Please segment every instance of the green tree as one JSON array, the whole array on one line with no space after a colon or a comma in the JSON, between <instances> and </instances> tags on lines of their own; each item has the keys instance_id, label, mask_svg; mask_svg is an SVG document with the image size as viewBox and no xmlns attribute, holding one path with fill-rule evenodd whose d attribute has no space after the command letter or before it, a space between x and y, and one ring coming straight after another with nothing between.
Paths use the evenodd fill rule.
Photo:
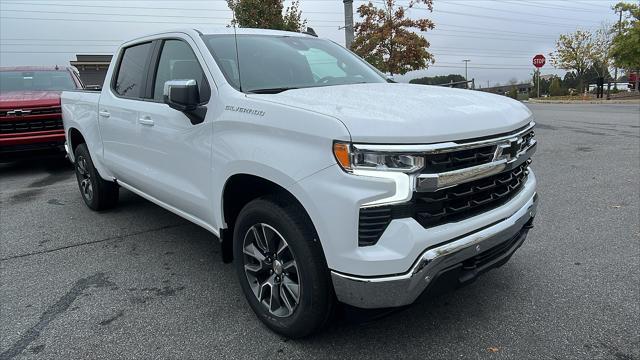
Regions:
<instances>
[{"instance_id":1,"label":"green tree","mask_svg":"<svg viewBox=\"0 0 640 360\"><path fill-rule=\"evenodd\" d=\"M232 23L244 28L259 28L281 30L299 32L303 31L306 25L306 19L302 19L302 14L299 8L299 0L294 0L288 8L284 9L284 0L227 0L227 4L234 14L234 19Z\"/></svg>"},{"instance_id":2,"label":"green tree","mask_svg":"<svg viewBox=\"0 0 640 360\"><path fill-rule=\"evenodd\" d=\"M420 4L426 5L428 10L432 12L432 0L409 0L407 6L396 6L396 0L384 0L381 8L376 7L372 2L360 6L357 11L363 21L355 24L356 35L351 49L381 71L392 74L404 74L409 71L427 68L429 64L434 63L434 56L426 50L430 45L428 41L414 30L424 32L434 28L434 23L427 18L414 19L407 17L406 11Z\"/></svg>"},{"instance_id":3,"label":"green tree","mask_svg":"<svg viewBox=\"0 0 640 360\"><path fill-rule=\"evenodd\" d=\"M460 82L465 80L464 76L457 74L450 74L445 76L441 75L442 76L426 77L418 78L408 81L413 84L434 85L438 85L445 84L453 82ZM464 85L458 86L464 88Z\"/></svg>"},{"instance_id":4,"label":"green tree","mask_svg":"<svg viewBox=\"0 0 640 360\"><path fill-rule=\"evenodd\" d=\"M554 67L569 71L574 71L578 79L579 90L583 91L584 78L585 72L593 65L594 59L598 57L594 53L598 50L591 33L586 31L578 30L574 33L568 34L561 34L556 43L556 51L549 54L551 63Z\"/></svg>"},{"instance_id":5,"label":"green tree","mask_svg":"<svg viewBox=\"0 0 640 360\"><path fill-rule=\"evenodd\" d=\"M533 82L534 87L533 87L530 95L533 97L537 96L538 85L538 81L539 83L540 95L547 94L549 93L549 87L553 78L555 78L555 76L551 78L547 77L538 76L538 75L534 73L533 76Z\"/></svg>"},{"instance_id":6,"label":"green tree","mask_svg":"<svg viewBox=\"0 0 640 360\"><path fill-rule=\"evenodd\" d=\"M565 94L565 92L561 85L560 79L556 77L554 77L549 86L549 92L550 96L560 96Z\"/></svg>"},{"instance_id":7,"label":"green tree","mask_svg":"<svg viewBox=\"0 0 640 360\"><path fill-rule=\"evenodd\" d=\"M518 97L518 91L516 87L517 86L512 85L507 95L509 97L514 98L512 99L517 99Z\"/></svg>"},{"instance_id":8,"label":"green tree","mask_svg":"<svg viewBox=\"0 0 640 360\"><path fill-rule=\"evenodd\" d=\"M594 71L596 75L595 77L603 77L606 79L610 78L609 69L611 65L611 51L613 36L613 28L608 25L604 24L593 33L593 40L592 65L590 69Z\"/></svg>"},{"instance_id":9,"label":"green tree","mask_svg":"<svg viewBox=\"0 0 640 360\"><path fill-rule=\"evenodd\" d=\"M620 27L615 29L619 32L613 39L611 49L611 55L616 66L624 68L628 70L635 70L640 74L640 5L629 3L621 2L614 6L614 10L623 12L625 18ZM635 88L638 92L638 80L636 80Z\"/></svg>"}]
</instances>

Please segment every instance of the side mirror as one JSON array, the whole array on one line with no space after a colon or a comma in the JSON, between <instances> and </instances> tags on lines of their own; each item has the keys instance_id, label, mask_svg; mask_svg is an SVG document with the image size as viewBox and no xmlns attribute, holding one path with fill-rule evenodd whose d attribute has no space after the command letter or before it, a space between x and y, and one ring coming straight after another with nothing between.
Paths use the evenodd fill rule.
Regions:
<instances>
[{"instance_id":1,"label":"side mirror","mask_svg":"<svg viewBox=\"0 0 640 360\"><path fill-rule=\"evenodd\" d=\"M165 82L163 94L164 102L172 108L182 112L191 112L197 109L200 102L199 90L195 80L190 79L188 80L172 80Z\"/></svg>"},{"instance_id":2,"label":"side mirror","mask_svg":"<svg viewBox=\"0 0 640 360\"><path fill-rule=\"evenodd\" d=\"M190 79L188 80L172 80L165 82L163 93L164 102L170 107L176 110L183 112L189 119L192 124L195 125L203 122L206 114L206 106L200 106L200 98L199 89L195 80Z\"/></svg>"}]
</instances>

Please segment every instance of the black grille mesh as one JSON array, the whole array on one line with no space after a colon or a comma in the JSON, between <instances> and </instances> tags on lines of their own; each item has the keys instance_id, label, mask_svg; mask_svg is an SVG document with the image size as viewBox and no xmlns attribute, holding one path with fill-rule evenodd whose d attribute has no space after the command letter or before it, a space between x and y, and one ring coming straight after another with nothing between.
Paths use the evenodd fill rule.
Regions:
<instances>
[{"instance_id":1,"label":"black grille mesh","mask_svg":"<svg viewBox=\"0 0 640 360\"><path fill-rule=\"evenodd\" d=\"M492 161L494 153L496 149L496 145L492 145L477 148L437 154L429 154L425 156L425 169L428 169L430 173L437 173L456 170L484 164Z\"/></svg>"},{"instance_id":2,"label":"black grille mesh","mask_svg":"<svg viewBox=\"0 0 640 360\"><path fill-rule=\"evenodd\" d=\"M365 208L360 210L359 219L359 246L368 246L376 243L392 219L392 211L391 207L378 207L374 208Z\"/></svg>"},{"instance_id":3,"label":"black grille mesh","mask_svg":"<svg viewBox=\"0 0 640 360\"><path fill-rule=\"evenodd\" d=\"M0 134L7 134L29 132L41 131L56 130L63 129L63 123L62 119L48 119L44 120L22 120L0 121Z\"/></svg>"},{"instance_id":4,"label":"black grille mesh","mask_svg":"<svg viewBox=\"0 0 640 360\"><path fill-rule=\"evenodd\" d=\"M371 208L364 208L360 210L359 245L364 246L374 245L393 219L406 218L413 218L424 227L427 228L458 221L475 216L504 204L514 197L526 182L528 162L524 163L511 170L499 174L434 192L416 192L410 202L406 204Z\"/></svg>"},{"instance_id":5,"label":"black grille mesh","mask_svg":"<svg viewBox=\"0 0 640 360\"><path fill-rule=\"evenodd\" d=\"M424 227L430 227L460 220L470 217L502 205L515 195L525 181L528 165L526 162L514 169L503 173L438 191L430 193L414 193L414 208L413 217Z\"/></svg>"}]
</instances>

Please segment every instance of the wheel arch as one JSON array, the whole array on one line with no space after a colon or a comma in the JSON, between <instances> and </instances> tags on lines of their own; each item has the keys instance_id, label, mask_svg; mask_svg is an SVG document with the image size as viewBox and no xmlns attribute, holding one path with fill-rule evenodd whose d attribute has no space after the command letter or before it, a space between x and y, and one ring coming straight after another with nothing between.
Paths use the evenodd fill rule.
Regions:
<instances>
[{"instance_id":1,"label":"wheel arch","mask_svg":"<svg viewBox=\"0 0 640 360\"><path fill-rule=\"evenodd\" d=\"M264 177L247 173L237 173L228 178L223 188L221 197L222 219L226 225L226 228L220 230L220 238L222 245L222 254L224 262L231 262L233 259L233 233L236 220L243 207L251 201L255 199L267 196L274 195L272 198L282 206L291 205L298 207L312 226L316 239L321 242L318 236L317 229L312 219L300 200L293 193L277 183Z\"/></svg>"},{"instance_id":2,"label":"wheel arch","mask_svg":"<svg viewBox=\"0 0 640 360\"><path fill-rule=\"evenodd\" d=\"M67 136L69 143L69 147L71 151L71 153L74 153L76 148L81 144L84 143L86 144L86 141L84 137L80 131L76 128L75 127L71 127L68 131L68 136Z\"/></svg>"}]
</instances>

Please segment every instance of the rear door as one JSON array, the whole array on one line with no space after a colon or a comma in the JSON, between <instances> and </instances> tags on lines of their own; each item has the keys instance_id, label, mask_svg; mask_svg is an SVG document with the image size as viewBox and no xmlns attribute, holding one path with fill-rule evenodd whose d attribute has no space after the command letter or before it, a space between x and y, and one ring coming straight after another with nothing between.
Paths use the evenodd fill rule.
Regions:
<instances>
[{"instance_id":1,"label":"rear door","mask_svg":"<svg viewBox=\"0 0 640 360\"><path fill-rule=\"evenodd\" d=\"M104 149L104 160L106 165L118 179L137 188L143 187L150 169L139 154L144 150L144 145L139 140L140 129L139 124L140 113L150 101L147 91L147 79L152 57L157 41L149 41L126 47L120 52L116 67L113 72L112 81L106 83L100 99L99 114L100 133L103 141Z\"/></svg>"},{"instance_id":2,"label":"rear door","mask_svg":"<svg viewBox=\"0 0 640 360\"><path fill-rule=\"evenodd\" d=\"M195 80L198 85L201 104L206 105L211 97L210 80L202 65L204 61L190 39L177 37L161 40L158 45L159 53L148 84L152 99L139 114L140 128L138 155L146 166L147 173L152 177L144 189L149 191L151 195L166 203L202 220L211 218L211 174L212 128L211 117L207 117L203 122L194 125L185 114L170 107L163 102L163 91L165 82L171 80Z\"/></svg>"}]
</instances>

